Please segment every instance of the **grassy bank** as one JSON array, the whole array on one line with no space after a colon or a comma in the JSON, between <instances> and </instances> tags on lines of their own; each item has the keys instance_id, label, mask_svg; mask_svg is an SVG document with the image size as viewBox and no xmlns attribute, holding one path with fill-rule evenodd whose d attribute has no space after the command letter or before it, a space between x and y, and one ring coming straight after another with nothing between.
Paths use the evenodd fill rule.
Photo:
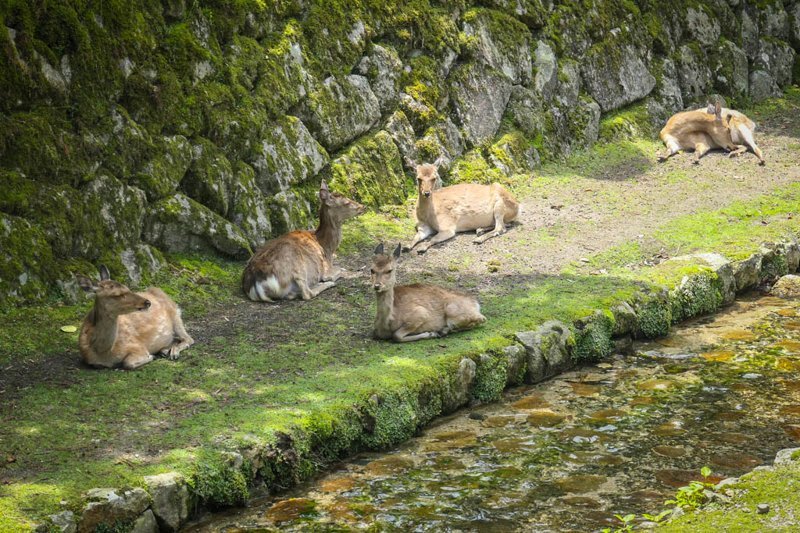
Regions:
<instances>
[{"instance_id":1,"label":"grassy bank","mask_svg":"<svg viewBox=\"0 0 800 533\"><path fill-rule=\"evenodd\" d=\"M142 486L142 476L180 470L197 486L212 478L196 464L216 464L220 451L273 450L272 460L246 461L242 471L246 479L256 474L272 489L286 487L306 477L331 460L362 448L383 449L402 441L447 408L459 363L465 356L479 363L473 396L485 400L498 396L503 385L497 378L507 370L490 356L490 364L480 363L479 354L499 356L502 348L513 343L515 332L530 330L553 318L572 324L598 310L608 311L616 302L648 298L704 267L660 262L660 258L705 251L723 252L738 260L760 251L762 242L773 242L799 235L800 182L747 201L678 218L633 242L594 254L554 275L503 272L489 279L444 265L402 276L404 282L431 281L469 289L481 286L482 311L490 320L480 329L430 341L399 346L370 339L375 301L361 272L310 302L289 302L273 307L245 301L237 288L242 264L196 257L171 257L169 269L148 282L162 286L182 306L188 328L198 342L175 362L160 359L135 372L87 370L78 364L77 334L60 331L62 326L78 326L91 302L3 310L0 314L0 365L3 369L0 415L0 531L13 531L64 508L79 511L81 493L92 487ZM522 195L537 195L547 183L569 183L573 175L600 177L623 164L641 165L657 146L651 141L621 140L561 164L546 166L534 181L527 175L511 185ZM376 240L407 240L413 231L403 212L371 215L347 226L341 260L357 266ZM588 358L606 355L614 318L604 314L601 326L576 329L579 353ZM230 504L227 481L207 488L206 504ZM653 309L658 325L645 331L638 323L638 334L662 332L673 320ZM678 169L666 172L665 180L684 180ZM610 198L609 205L626 199Z\"/></svg>"}]
</instances>

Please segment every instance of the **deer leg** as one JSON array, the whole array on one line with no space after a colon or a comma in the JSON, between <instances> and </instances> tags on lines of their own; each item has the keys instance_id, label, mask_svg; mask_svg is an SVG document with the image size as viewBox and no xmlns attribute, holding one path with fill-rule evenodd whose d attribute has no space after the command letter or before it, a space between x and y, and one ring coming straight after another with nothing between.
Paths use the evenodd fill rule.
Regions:
<instances>
[{"instance_id":1,"label":"deer leg","mask_svg":"<svg viewBox=\"0 0 800 533\"><path fill-rule=\"evenodd\" d=\"M426 252L430 247L453 238L457 232L453 229L439 231L426 245L421 246L417 251L418 254L422 254Z\"/></svg>"},{"instance_id":2,"label":"deer leg","mask_svg":"<svg viewBox=\"0 0 800 533\"><path fill-rule=\"evenodd\" d=\"M127 370L134 370L150 362L154 359L153 355L144 350L143 351L130 353L122 360L122 367Z\"/></svg>"},{"instance_id":3,"label":"deer leg","mask_svg":"<svg viewBox=\"0 0 800 533\"><path fill-rule=\"evenodd\" d=\"M495 222L494 231L485 233L477 236L472 242L476 244L481 244L491 238L499 236L505 232L504 215L505 217L504 209L504 205L502 201L498 201L494 209L494 214Z\"/></svg>"},{"instance_id":4,"label":"deer leg","mask_svg":"<svg viewBox=\"0 0 800 533\"><path fill-rule=\"evenodd\" d=\"M747 146L743 145L742 145L735 146L735 149L731 150L728 155L729 158L734 158L747 151Z\"/></svg>"},{"instance_id":5,"label":"deer leg","mask_svg":"<svg viewBox=\"0 0 800 533\"><path fill-rule=\"evenodd\" d=\"M710 147L707 143L700 142L695 145L695 158L693 162L695 165L699 164L699 160L704 156L710 151Z\"/></svg>"},{"instance_id":6,"label":"deer leg","mask_svg":"<svg viewBox=\"0 0 800 533\"><path fill-rule=\"evenodd\" d=\"M423 224L418 227L418 231L410 245L406 247L404 247L404 251L410 251L420 242L426 239L435 233L436 233L434 229L429 226Z\"/></svg>"},{"instance_id":7,"label":"deer leg","mask_svg":"<svg viewBox=\"0 0 800 533\"><path fill-rule=\"evenodd\" d=\"M336 285L336 283L332 281L327 281L319 283L313 287L309 287L305 279L306 278L295 278L295 282L299 288L301 297L304 300L309 300L317 296L322 292Z\"/></svg>"},{"instance_id":8,"label":"deer leg","mask_svg":"<svg viewBox=\"0 0 800 533\"><path fill-rule=\"evenodd\" d=\"M176 360L180 352L194 344L194 340L186 331L179 313L174 318L174 333L178 341L172 344L163 354L171 360Z\"/></svg>"},{"instance_id":9,"label":"deer leg","mask_svg":"<svg viewBox=\"0 0 800 533\"><path fill-rule=\"evenodd\" d=\"M321 277L321 281L326 282L334 282L338 280L344 271L342 268L336 267L330 267L325 274Z\"/></svg>"},{"instance_id":10,"label":"deer leg","mask_svg":"<svg viewBox=\"0 0 800 533\"><path fill-rule=\"evenodd\" d=\"M393 333L393 339L397 342L411 342L431 338L437 338L441 335L435 332L424 332L413 335L410 335L406 328L401 328Z\"/></svg>"}]
</instances>

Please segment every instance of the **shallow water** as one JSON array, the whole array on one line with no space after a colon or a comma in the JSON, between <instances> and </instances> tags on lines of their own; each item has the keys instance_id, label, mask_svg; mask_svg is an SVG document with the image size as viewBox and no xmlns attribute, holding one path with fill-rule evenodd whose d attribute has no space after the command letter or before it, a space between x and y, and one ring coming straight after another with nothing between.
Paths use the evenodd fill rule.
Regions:
<instances>
[{"instance_id":1,"label":"shallow water","mask_svg":"<svg viewBox=\"0 0 800 533\"><path fill-rule=\"evenodd\" d=\"M800 302L764 297L741 300L719 315L688 323L665 339L635 345L636 356L618 356L604 363L584 367L541 384L511 390L499 403L463 410L442 420L393 452L364 454L338 466L332 473L280 497L254 501L248 509L213 516L191 527L192 531L225 532L279 529L283 531L340 531L369 529L373 531L595 531L617 524L614 513L658 513L677 488L699 478L701 466L711 467L713 481L739 475L771 460L779 449L794 446L800 441Z\"/></svg>"}]
</instances>

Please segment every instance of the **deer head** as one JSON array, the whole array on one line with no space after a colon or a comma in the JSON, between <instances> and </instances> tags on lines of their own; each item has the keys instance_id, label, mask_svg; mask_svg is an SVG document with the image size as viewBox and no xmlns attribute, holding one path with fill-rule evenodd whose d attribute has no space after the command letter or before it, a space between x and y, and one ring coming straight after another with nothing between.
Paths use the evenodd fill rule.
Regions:
<instances>
[{"instance_id":1,"label":"deer head","mask_svg":"<svg viewBox=\"0 0 800 533\"><path fill-rule=\"evenodd\" d=\"M84 291L96 293L96 306L106 313L112 316L117 316L149 309L151 302L147 299L132 292L129 288L118 282L111 280L107 267L101 265L99 269L100 275L100 280L96 282L87 277L80 275L76 276L79 284Z\"/></svg>"},{"instance_id":2,"label":"deer head","mask_svg":"<svg viewBox=\"0 0 800 533\"><path fill-rule=\"evenodd\" d=\"M436 185L439 180L438 167L434 164L423 164L417 166L417 180L418 190L420 197L429 198L434 190L436 189Z\"/></svg>"},{"instance_id":3,"label":"deer head","mask_svg":"<svg viewBox=\"0 0 800 533\"><path fill-rule=\"evenodd\" d=\"M323 180L320 185L319 196L321 204L330 216L338 221L343 221L365 213L366 207L356 202L338 194L331 192L328 187L327 183Z\"/></svg>"},{"instance_id":4,"label":"deer head","mask_svg":"<svg viewBox=\"0 0 800 533\"><path fill-rule=\"evenodd\" d=\"M402 245L398 244L391 256L384 254L384 246L382 242L375 248L373 262L371 270L371 279L373 288L377 293L385 292L393 288L396 281L395 272L396 260L400 257Z\"/></svg>"}]
</instances>

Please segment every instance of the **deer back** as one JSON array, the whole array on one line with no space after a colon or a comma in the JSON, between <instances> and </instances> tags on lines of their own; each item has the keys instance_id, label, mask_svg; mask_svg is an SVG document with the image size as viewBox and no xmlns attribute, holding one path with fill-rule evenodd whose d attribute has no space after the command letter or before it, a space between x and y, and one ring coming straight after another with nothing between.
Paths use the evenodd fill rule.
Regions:
<instances>
[{"instance_id":1,"label":"deer back","mask_svg":"<svg viewBox=\"0 0 800 533\"><path fill-rule=\"evenodd\" d=\"M275 278L276 286L286 291L291 285L294 278L300 274L304 275L310 284L314 284L319 280L326 268L327 260L323 249L313 232L300 230L291 232L269 241L259 248L249 261L243 273L242 288L245 294L249 294L254 285L271 277Z\"/></svg>"},{"instance_id":2,"label":"deer back","mask_svg":"<svg viewBox=\"0 0 800 533\"><path fill-rule=\"evenodd\" d=\"M732 143L730 131L725 122L715 114L709 114L706 109L681 112L672 116L660 133L660 137L665 143L673 139L683 148L694 148L695 143L691 141L697 138L692 134L701 133L707 135L711 140L710 147L729 147Z\"/></svg>"},{"instance_id":3,"label":"deer back","mask_svg":"<svg viewBox=\"0 0 800 533\"><path fill-rule=\"evenodd\" d=\"M458 231L467 231L494 225L494 215L496 203L500 201L505 203L505 199L498 192L499 185L491 185L469 184L464 183L450 186L434 191L430 199L432 206L431 210L423 211L422 215L425 223L438 230L452 228ZM513 210L517 209L516 201L514 201Z\"/></svg>"}]
</instances>

